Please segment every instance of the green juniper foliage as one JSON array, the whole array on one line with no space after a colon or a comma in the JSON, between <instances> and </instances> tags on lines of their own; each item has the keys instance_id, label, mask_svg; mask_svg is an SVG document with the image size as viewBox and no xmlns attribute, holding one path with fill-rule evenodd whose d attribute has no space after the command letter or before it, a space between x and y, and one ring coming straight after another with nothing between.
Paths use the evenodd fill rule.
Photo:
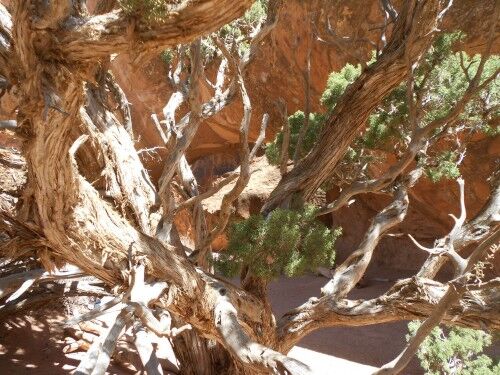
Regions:
<instances>
[{"instance_id":1,"label":"green juniper foliage","mask_svg":"<svg viewBox=\"0 0 500 375\"><path fill-rule=\"evenodd\" d=\"M500 361L495 361L482 353L484 349L492 345L492 336L483 331L466 328L455 327L451 328L447 334L443 329L436 327L421 345L417 354L426 375L496 375L500 374ZM407 341L415 334L421 322L414 321L409 323L408 327L410 333L407 337Z\"/></svg>"},{"instance_id":2,"label":"green juniper foliage","mask_svg":"<svg viewBox=\"0 0 500 375\"><path fill-rule=\"evenodd\" d=\"M168 15L170 10L170 7L179 3L181 0L119 0L119 3L122 9L128 14L139 17L145 21L151 23L159 23L163 22Z\"/></svg>"},{"instance_id":3,"label":"green juniper foliage","mask_svg":"<svg viewBox=\"0 0 500 375\"><path fill-rule=\"evenodd\" d=\"M171 49L165 49L160 55L161 60L169 67L172 62L175 54L174 51Z\"/></svg>"},{"instance_id":4,"label":"green juniper foliage","mask_svg":"<svg viewBox=\"0 0 500 375\"><path fill-rule=\"evenodd\" d=\"M330 110L332 110L346 89L348 85L355 81L361 73L361 65L354 66L350 64L346 64L339 72L334 72L330 74L328 79L326 88L321 98L321 102L324 106Z\"/></svg>"},{"instance_id":5,"label":"green juniper foliage","mask_svg":"<svg viewBox=\"0 0 500 375\"><path fill-rule=\"evenodd\" d=\"M317 140L318 135L321 131L325 120L325 115L323 114L311 113L309 117L309 125L303 140L303 149L308 151L313 147ZM300 129L303 125L305 120L305 115L303 111L298 111L288 118L290 129L290 140L289 155L294 155L295 150L297 143ZM266 147L266 155L270 163L274 165L279 164L281 155L281 147L283 140L283 133L279 132L275 141Z\"/></svg>"},{"instance_id":6,"label":"green juniper foliage","mask_svg":"<svg viewBox=\"0 0 500 375\"><path fill-rule=\"evenodd\" d=\"M448 150L440 153L434 158L425 158L427 166L425 170L427 177L433 182L437 182L443 179L457 179L460 175L460 171L457 164L458 156L457 152ZM429 159L433 159L433 162L429 162Z\"/></svg>"},{"instance_id":7,"label":"green juniper foliage","mask_svg":"<svg viewBox=\"0 0 500 375\"><path fill-rule=\"evenodd\" d=\"M315 218L316 210L311 206L306 206L302 211L278 209L271 212L266 219L261 215L253 215L246 220L233 224L230 230L228 247L220 256L215 265L219 272L229 277L236 276L245 264L254 275L270 280L284 274L289 277L303 274L308 271L313 271L320 266L332 266L335 258L334 243L341 234L340 228L331 230Z\"/></svg>"},{"instance_id":8,"label":"green juniper foliage","mask_svg":"<svg viewBox=\"0 0 500 375\"><path fill-rule=\"evenodd\" d=\"M426 126L432 121L446 116L457 101L461 99L468 85L468 79L472 78L476 72L481 56L469 56L463 52L454 52L453 46L462 39L463 33L441 34L415 70L415 94L423 100L422 116L419 120L419 126ZM398 153L406 149L411 132L406 94L406 83L402 83L389 94L368 118L365 132L353 142L339 169L357 164L364 165L374 160L370 155L371 151L379 150ZM469 103L454 126L466 132L481 132L492 136L500 134L498 122L500 107L500 80L493 80L477 97ZM322 132L327 113L332 111L348 86L357 79L361 72L361 67L348 64L338 72L331 73L328 79L326 88L321 98L321 103L325 109L323 113L314 113L310 115L311 123L303 146L306 153L310 151ZM428 163L424 165L428 176L434 183L444 178L457 178L460 174L457 164L458 154L455 150L449 149L436 156L425 158ZM291 137L289 155L293 155L296 145L298 133L304 122L304 114L300 111L289 117ZM280 131L273 143L267 145L266 154L271 164L278 164L281 158L281 149L283 135ZM482 80L491 75L500 65L500 56L494 55L487 60L482 76ZM469 69L468 76L464 73L463 67Z\"/></svg>"}]
</instances>

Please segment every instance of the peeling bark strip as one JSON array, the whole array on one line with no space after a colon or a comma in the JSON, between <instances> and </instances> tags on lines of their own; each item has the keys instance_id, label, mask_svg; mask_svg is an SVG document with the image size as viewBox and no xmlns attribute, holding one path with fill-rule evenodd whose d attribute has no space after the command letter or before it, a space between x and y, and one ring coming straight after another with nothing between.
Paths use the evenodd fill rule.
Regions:
<instances>
[{"instance_id":1,"label":"peeling bark strip","mask_svg":"<svg viewBox=\"0 0 500 375\"><path fill-rule=\"evenodd\" d=\"M263 212L269 212L288 200L293 194L300 193L305 200L311 198L315 192L324 181L331 176L335 168L349 146L365 125L368 117L378 104L396 87L403 81L407 73L407 59L414 61L426 51L438 29L439 15L448 2L437 0L429 0L423 1L411 0L404 3L395 25L389 42L376 62L365 70L357 80L349 86L326 122L323 132L317 143L308 155L289 173L281 180L262 209Z\"/></svg>"},{"instance_id":2,"label":"peeling bark strip","mask_svg":"<svg viewBox=\"0 0 500 375\"><path fill-rule=\"evenodd\" d=\"M107 110L99 98L106 86L99 89L88 87L86 91L86 101L85 112L80 114L86 127L85 132L91 134L94 142L98 144L106 160L104 172L108 180L107 193L124 209L130 210L135 221L142 232L149 235L154 234L155 223L151 216L159 203L158 195L151 181L136 152L126 123L122 125L113 113ZM108 84L108 90L117 90L113 86Z\"/></svg>"},{"instance_id":3,"label":"peeling bark strip","mask_svg":"<svg viewBox=\"0 0 500 375\"><path fill-rule=\"evenodd\" d=\"M10 59L9 52L12 41L12 21L11 16L3 4L0 4L0 75L7 76L6 69L10 63Z\"/></svg>"}]
</instances>

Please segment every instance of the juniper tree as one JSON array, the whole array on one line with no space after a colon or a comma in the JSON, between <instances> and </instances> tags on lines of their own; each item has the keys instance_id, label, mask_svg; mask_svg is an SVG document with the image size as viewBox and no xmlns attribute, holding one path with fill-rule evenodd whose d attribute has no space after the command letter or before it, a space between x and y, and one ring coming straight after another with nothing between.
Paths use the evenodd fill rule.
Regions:
<instances>
[{"instance_id":1,"label":"juniper tree","mask_svg":"<svg viewBox=\"0 0 500 375\"><path fill-rule=\"evenodd\" d=\"M134 344L148 373L163 373L153 349L145 356L143 348L153 348L144 330L172 338L183 373L254 373L309 374L308 366L285 355L296 342L315 329L334 326L355 326L408 319L427 319L398 358L380 370L382 374L400 372L433 327L440 322L477 328L482 324L499 329L498 279L477 281L470 270L498 247L497 215L500 202L500 187L495 181L489 201L473 219L466 221L463 182L459 178L461 214L451 231L430 248L415 244L430 255L415 278L399 280L388 292L371 300L350 300L348 294L366 271L381 236L404 220L409 204L408 193L427 167L432 175L454 176L442 162L457 163L452 157L425 156L426 145L460 124L467 127L484 127L495 133L497 63L490 55L500 6L493 1L487 44L481 56L473 57L446 52L448 38L440 32L441 21L452 2L407 0L397 11L388 1L381 1L384 24L373 62L348 66L332 76L323 101L328 108L321 114L311 114L311 125L301 145L291 142L291 148L305 148L306 155L299 153L291 170L284 174L260 213L238 224L230 232L230 247L218 266L241 271L241 287L213 273L211 241L227 229L233 205L249 182L253 160L264 140L269 116L262 117L261 132L251 148L249 136L252 108L245 81L249 65L286 5L281 0L260 1L251 9L253 1L99 1L94 15L88 13L85 0L57 1L14 1L8 9L0 4L0 81L17 102L16 119L7 123L23 141L22 155L3 157L11 168L27 167L27 182L17 206L8 197L1 200L1 252L7 273L0 279L4 312L26 306L25 293L50 280L85 275L98 279L101 285L81 283L72 293L112 296L109 301L69 323L96 317L113 307L122 309L108 330L96 338L76 373L104 373L122 331L133 326ZM334 270L321 295L276 318L267 298L268 279L284 274L292 275L332 263L337 232L316 221L319 215L337 210L358 194L385 189L394 200L373 218L371 225L351 255ZM161 178L154 184L134 147L129 102L109 70L112 55L128 52L136 63L142 58L163 53L173 90L161 116L153 114L151 124L160 136L166 150ZM202 193L186 158L186 152L202 122L225 108L235 97L242 100L243 114L239 131L239 167ZM382 177L373 178L363 172L363 164L371 161L368 149L396 144L399 158ZM348 165L353 166L337 201L312 209L305 204ZM179 243L173 218L182 208L190 211L195 223L196 240L192 249ZM328 20L330 2L315 1L317 19L311 21L319 33L325 30L333 42L342 44ZM227 186L213 226L209 227L200 202ZM204 102L200 90L207 62L220 63L211 98ZM453 262L458 278L442 283L432 280L447 258ZM465 246L480 243L466 260L459 253ZM291 116L292 132L300 131L301 114ZM78 272L61 273L56 269L65 263L78 267ZM453 89L443 92L442 77L449 80ZM453 67L463 80L455 82L456 75L444 74ZM187 113L178 110L183 103ZM413 164L416 157L424 164Z\"/></svg>"}]
</instances>

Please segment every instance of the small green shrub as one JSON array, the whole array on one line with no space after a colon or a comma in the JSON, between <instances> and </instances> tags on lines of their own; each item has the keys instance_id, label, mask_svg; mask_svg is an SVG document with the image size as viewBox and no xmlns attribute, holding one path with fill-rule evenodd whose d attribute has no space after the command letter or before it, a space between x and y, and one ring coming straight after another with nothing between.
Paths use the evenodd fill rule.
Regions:
<instances>
[{"instance_id":1,"label":"small green shrub","mask_svg":"<svg viewBox=\"0 0 500 375\"><path fill-rule=\"evenodd\" d=\"M283 140L283 132L278 132L277 136L273 142L266 145L265 152L266 157L269 163L273 165L279 165L281 158L281 147Z\"/></svg>"},{"instance_id":2,"label":"small green shrub","mask_svg":"<svg viewBox=\"0 0 500 375\"><path fill-rule=\"evenodd\" d=\"M465 328L453 327L446 333L443 329L436 327L420 346L417 355L424 370L426 375L496 375L500 374L500 361L495 361L482 353L485 348L491 346L493 337L484 331ZM414 321L409 323L408 327L409 331L408 340L415 334L421 323Z\"/></svg>"},{"instance_id":3,"label":"small green shrub","mask_svg":"<svg viewBox=\"0 0 500 375\"><path fill-rule=\"evenodd\" d=\"M333 109L336 104L340 98L343 94L348 85L355 81L359 76L361 72L361 65L355 66L350 64L346 64L339 72L334 72L329 75L327 82L326 88L321 98L321 103L330 110Z\"/></svg>"},{"instance_id":4,"label":"small green shrub","mask_svg":"<svg viewBox=\"0 0 500 375\"><path fill-rule=\"evenodd\" d=\"M432 182L436 183L444 179L457 179L460 175L460 171L457 164L458 156L458 152L448 151L444 151L439 154L433 158L427 158L434 160L432 162L426 161L427 166L425 168L425 172L428 177Z\"/></svg>"},{"instance_id":5,"label":"small green shrub","mask_svg":"<svg viewBox=\"0 0 500 375\"><path fill-rule=\"evenodd\" d=\"M269 280L284 274L289 277L303 274L308 271L313 271L320 266L332 266L335 258L334 243L341 234L340 228L332 230L328 228L322 223L316 220L314 207L308 206L300 211L293 210L275 209L266 219L261 215L253 215L246 220L233 224L229 233L229 243L227 248L215 263L217 270L228 277L236 276L244 265L249 267L250 271L257 276Z\"/></svg>"},{"instance_id":6,"label":"small green shrub","mask_svg":"<svg viewBox=\"0 0 500 375\"><path fill-rule=\"evenodd\" d=\"M266 17L268 6L268 0L257 0L245 14L243 18L245 22L251 26L255 27L259 23L260 23L262 19Z\"/></svg>"},{"instance_id":7,"label":"small green shrub","mask_svg":"<svg viewBox=\"0 0 500 375\"><path fill-rule=\"evenodd\" d=\"M249 10L245 13L243 17L223 26L218 33L219 37L222 38L227 46L231 46L234 41L237 41L239 55L242 56L249 51L250 44L243 36L247 36L251 34L256 27L260 24L267 14L268 0L258 0L253 3Z\"/></svg>"},{"instance_id":8,"label":"small green shrub","mask_svg":"<svg viewBox=\"0 0 500 375\"><path fill-rule=\"evenodd\" d=\"M387 151L393 150L393 145L402 139L403 135L407 133L404 128L408 121L408 108L406 100L406 85L401 85L396 88L382 101L381 105L372 112L368 119L366 130L360 140L360 146L370 149L387 149Z\"/></svg>"}]
</instances>

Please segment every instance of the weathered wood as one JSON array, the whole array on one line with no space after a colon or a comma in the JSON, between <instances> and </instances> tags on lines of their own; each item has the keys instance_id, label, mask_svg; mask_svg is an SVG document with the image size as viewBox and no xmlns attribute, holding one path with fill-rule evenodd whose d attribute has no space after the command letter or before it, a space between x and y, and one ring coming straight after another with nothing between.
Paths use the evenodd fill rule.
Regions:
<instances>
[{"instance_id":1,"label":"weathered wood","mask_svg":"<svg viewBox=\"0 0 500 375\"><path fill-rule=\"evenodd\" d=\"M403 178L396 188L395 197L394 201L388 206L375 216L361 243L355 251L340 265L334 271L331 281L324 286L321 290L323 294L330 294L332 298L339 299L344 298L361 279L365 272L372 258L373 253L380 239L385 232L402 222L406 215L409 202L407 190L415 184L422 174L422 170L418 168Z\"/></svg>"},{"instance_id":2,"label":"weathered wood","mask_svg":"<svg viewBox=\"0 0 500 375\"><path fill-rule=\"evenodd\" d=\"M135 24L131 25L131 17L121 10L115 10L88 18L82 23L68 30L63 36L54 53L64 55L68 60L77 61L90 61L116 53L128 53L132 48L137 56L144 53L159 52L167 48L189 43L195 39L213 32L233 20L243 15L253 2L252 0L244 0L236 2L229 0L203 0L197 2L183 1L176 11L166 17L164 21L153 25L145 21L138 20ZM130 40L130 30L132 30L134 43Z\"/></svg>"},{"instance_id":3,"label":"weathered wood","mask_svg":"<svg viewBox=\"0 0 500 375\"><path fill-rule=\"evenodd\" d=\"M237 317L237 311L227 298L221 295L218 300L215 312L215 321L219 331L232 351L242 362L247 363L257 369L264 369L274 374L282 374L301 375L312 374L310 368L299 361L288 357L251 340L241 326Z\"/></svg>"}]
</instances>

